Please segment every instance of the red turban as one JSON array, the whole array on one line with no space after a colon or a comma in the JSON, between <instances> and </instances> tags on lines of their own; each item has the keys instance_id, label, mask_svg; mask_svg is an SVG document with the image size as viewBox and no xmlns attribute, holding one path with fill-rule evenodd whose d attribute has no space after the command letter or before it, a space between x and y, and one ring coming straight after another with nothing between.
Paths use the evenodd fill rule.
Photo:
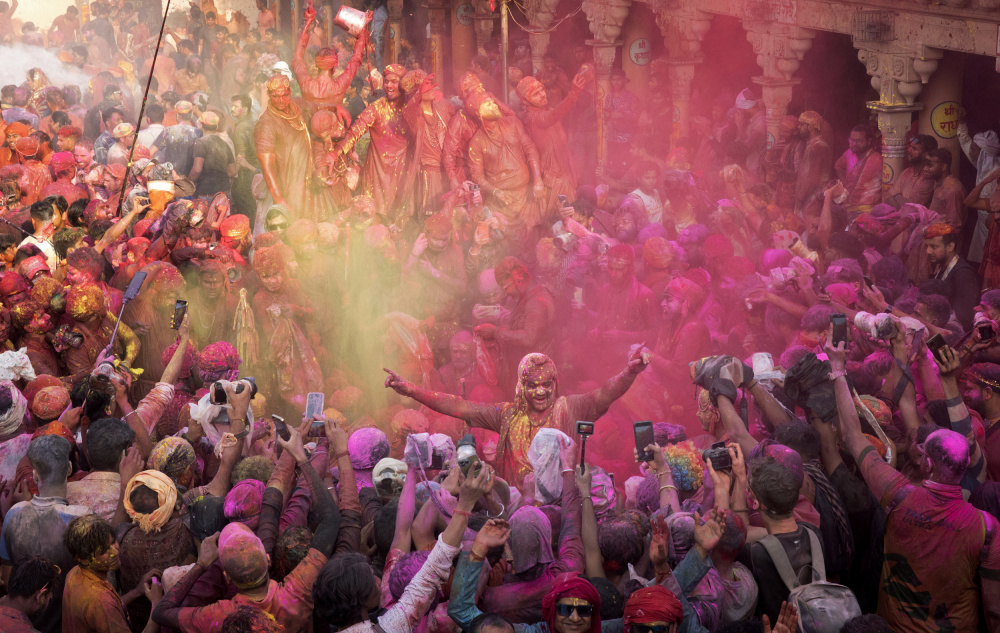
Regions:
<instances>
[{"instance_id":1,"label":"red turban","mask_svg":"<svg viewBox=\"0 0 1000 633\"><path fill-rule=\"evenodd\" d=\"M46 387L61 386L62 382L57 377L45 374L38 376L33 380L28 383L22 393L26 399L30 408L37 394Z\"/></svg>"},{"instance_id":2,"label":"red turban","mask_svg":"<svg viewBox=\"0 0 1000 633\"><path fill-rule=\"evenodd\" d=\"M19 122L15 122L8 125L5 132L6 135L11 135L15 134L21 137L25 137L31 134L32 128L25 124Z\"/></svg>"},{"instance_id":3,"label":"red turban","mask_svg":"<svg viewBox=\"0 0 1000 633\"><path fill-rule=\"evenodd\" d=\"M15 146L17 153L23 156L28 157L34 156L38 153L40 146L38 139L30 136L23 136L16 141Z\"/></svg>"},{"instance_id":4,"label":"red turban","mask_svg":"<svg viewBox=\"0 0 1000 633\"><path fill-rule=\"evenodd\" d=\"M429 217L425 220L424 229L425 234L430 238L440 240L446 239L450 236L452 229L452 224L450 219L446 213L438 213Z\"/></svg>"},{"instance_id":5,"label":"red turban","mask_svg":"<svg viewBox=\"0 0 1000 633\"><path fill-rule=\"evenodd\" d=\"M75 435L64 425L57 421L53 421L38 428L32 435L32 440L42 436L53 435L59 436L68 440L73 448L76 444Z\"/></svg>"},{"instance_id":6,"label":"red turban","mask_svg":"<svg viewBox=\"0 0 1000 633\"><path fill-rule=\"evenodd\" d=\"M702 303L705 297L705 289L694 281L685 277L675 277L666 287L664 292L671 295L686 301L692 307L697 307Z\"/></svg>"},{"instance_id":7,"label":"red turban","mask_svg":"<svg viewBox=\"0 0 1000 633\"><path fill-rule=\"evenodd\" d=\"M237 351L232 345L223 340L207 345L201 353L199 364L203 380L207 382L213 382L221 379L232 380L236 378L241 361Z\"/></svg>"},{"instance_id":8,"label":"red turban","mask_svg":"<svg viewBox=\"0 0 1000 633\"><path fill-rule=\"evenodd\" d=\"M310 123L310 128L315 135L322 137L324 134L333 130L337 121L336 117L332 112L325 110L319 110L312 115Z\"/></svg>"},{"instance_id":9,"label":"red turban","mask_svg":"<svg viewBox=\"0 0 1000 633\"><path fill-rule=\"evenodd\" d=\"M600 595L594 585L586 579L573 573L564 573L556 578L552 587L542 600L543 618L548 625L550 630L555 631L556 602L563 598L575 598L585 600L594 606L591 622L590 633L601 633L601 620L600 616L601 604Z\"/></svg>"},{"instance_id":10,"label":"red turban","mask_svg":"<svg viewBox=\"0 0 1000 633\"><path fill-rule=\"evenodd\" d=\"M51 273L45 258L40 255L35 255L22 261L19 266L19 270L25 278L32 280L37 275L42 272Z\"/></svg>"},{"instance_id":11,"label":"red turban","mask_svg":"<svg viewBox=\"0 0 1000 633\"><path fill-rule=\"evenodd\" d=\"M106 168L112 175L116 179L120 180L125 178L127 171L126 166L119 164L116 163L112 164L108 164Z\"/></svg>"},{"instance_id":12,"label":"red turban","mask_svg":"<svg viewBox=\"0 0 1000 633\"><path fill-rule=\"evenodd\" d=\"M640 589L632 593L625 605L624 614L625 633L630 633L633 624L646 624L654 622L664 622L668 623L679 622L683 616L683 609L680 601L673 593L662 586L656 585Z\"/></svg>"},{"instance_id":13,"label":"red turban","mask_svg":"<svg viewBox=\"0 0 1000 633\"><path fill-rule=\"evenodd\" d=\"M41 420L46 421L54 420L59 417L62 413L70 404L70 393L63 385L46 387L39 391L31 404L31 411L35 416Z\"/></svg>"},{"instance_id":14,"label":"red turban","mask_svg":"<svg viewBox=\"0 0 1000 633\"><path fill-rule=\"evenodd\" d=\"M957 230L952 225L945 223L935 223L927 227L924 233L924 237L929 239L957 233Z\"/></svg>"},{"instance_id":15,"label":"red turban","mask_svg":"<svg viewBox=\"0 0 1000 633\"><path fill-rule=\"evenodd\" d=\"M732 242L726 237L720 234L712 234L705 240L704 247L705 256L710 259L718 258L725 259L734 256L734 248Z\"/></svg>"},{"instance_id":16,"label":"red turban","mask_svg":"<svg viewBox=\"0 0 1000 633\"><path fill-rule=\"evenodd\" d=\"M9 271L0 276L0 295L4 298L8 298L19 293L28 292L31 288L27 281L19 274L13 271Z\"/></svg>"},{"instance_id":17,"label":"red turban","mask_svg":"<svg viewBox=\"0 0 1000 633\"><path fill-rule=\"evenodd\" d=\"M682 276L694 282L704 289L708 289L711 283L711 276L704 268L693 268L684 272Z\"/></svg>"},{"instance_id":18,"label":"red turban","mask_svg":"<svg viewBox=\"0 0 1000 633\"><path fill-rule=\"evenodd\" d=\"M223 237L239 240L249 234L250 228L249 218L241 214L234 214L227 217L220 225L220 232Z\"/></svg>"},{"instance_id":19,"label":"red turban","mask_svg":"<svg viewBox=\"0 0 1000 633\"><path fill-rule=\"evenodd\" d=\"M664 269L669 267L674 257L674 253L669 241L662 237L654 237L647 240L644 245L642 253L645 263L652 268Z\"/></svg>"},{"instance_id":20,"label":"red turban","mask_svg":"<svg viewBox=\"0 0 1000 633\"><path fill-rule=\"evenodd\" d=\"M242 522L252 529L256 529L259 524L259 520L262 507L262 499L265 488L263 483L254 479L247 479L236 483L226 495L223 508L225 517L230 520Z\"/></svg>"},{"instance_id":21,"label":"red turban","mask_svg":"<svg viewBox=\"0 0 1000 633\"><path fill-rule=\"evenodd\" d=\"M80 128L71 125L69 126L64 126L60 128L57 134L58 137L63 138L70 137L79 138L83 136L83 134Z\"/></svg>"},{"instance_id":22,"label":"red turban","mask_svg":"<svg viewBox=\"0 0 1000 633\"><path fill-rule=\"evenodd\" d=\"M56 152L50 158L49 167L53 177L57 179L62 176L70 176L75 175L76 164L74 155L70 152Z\"/></svg>"},{"instance_id":23,"label":"red turban","mask_svg":"<svg viewBox=\"0 0 1000 633\"><path fill-rule=\"evenodd\" d=\"M610 261L619 261L624 262L630 265L634 265L634 251L630 245L624 244L617 244L609 249L607 253L608 259Z\"/></svg>"},{"instance_id":24,"label":"red turban","mask_svg":"<svg viewBox=\"0 0 1000 633\"><path fill-rule=\"evenodd\" d=\"M390 76L395 76L398 80L402 78L407 73L406 68L399 64L389 64L384 67L383 75L387 78Z\"/></svg>"}]
</instances>

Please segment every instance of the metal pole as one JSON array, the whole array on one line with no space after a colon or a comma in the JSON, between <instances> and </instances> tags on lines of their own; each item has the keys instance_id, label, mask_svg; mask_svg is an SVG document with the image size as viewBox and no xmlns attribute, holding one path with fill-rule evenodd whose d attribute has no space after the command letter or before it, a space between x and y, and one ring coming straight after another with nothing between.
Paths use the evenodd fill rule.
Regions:
<instances>
[{"instance_id":1,"label":"metal pole","mask_svg":"<svg viewBox=\"0 0 1000 633\"><path fill-rule=\"evenodd\" d=\"M508 4L508 0L502 0L501 3L501 69L502 73L500 82L502 95L501 98L504 103L509 103L508 84L508 50L509 36L508 15L509 9Z\"/></svg>"},{"instance_id":2,"label":"metal pole","mask_svg":"<svg viewBox=\"0 0 1000 633\"><path fill-rule=\"evenodd\" d=\"M144 114L151 82L161 44L171 0L167 0L165 6L156 48L154 54L148 79L136 126L135 136L130 149L126 169L126 173L122 185L115 217L120 217L125 196L125 192L128 185L133 158L139 130Z\"/></svg>"}]
</instances>

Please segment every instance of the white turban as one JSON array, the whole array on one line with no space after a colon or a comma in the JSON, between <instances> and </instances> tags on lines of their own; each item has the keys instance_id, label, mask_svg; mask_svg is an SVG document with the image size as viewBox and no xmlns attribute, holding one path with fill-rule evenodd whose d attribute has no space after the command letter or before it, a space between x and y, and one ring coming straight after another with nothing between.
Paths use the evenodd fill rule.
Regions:
<instances>
[{"instance_id":1,"label":"white turban","mask_svg":"<svg viewBox=\"0 0 1000 633\"><path fill-rule=\"evenodd\" d=\"M742 110L748 110L753 108L757 104L757 100L753 98L753 94L748 87L747 89L742 90L736 98L735 107Z\"/></svg>"},{"instance_id":2,"label":"white turban","mask_svg":"<svg viewBox=\"0 0 1000 633\"><path fill-rule=\"evenodd\" d=\"M560 451L561 447L569 444L572 440L564 433L556 429L542 428L537 433L531 443L527 452L527 458L533 469L535 482L535 499L542 504L549 504L557 502L562 497L562 483Z\"/></svg>"},{"instance_id":3,"label":"white turban","mask_svg":"<svg viewBox=\"0 0 1000 633\"><path fill-rule=\"evenodd\" d=\"M13 384L10 380L4 380L0 382L0 390L6 390L10 393L12 404L5 412L0 413L0 436L10 435L20 426L23 421L28 404L25 397Z\"/></svg>"}]
</instances>

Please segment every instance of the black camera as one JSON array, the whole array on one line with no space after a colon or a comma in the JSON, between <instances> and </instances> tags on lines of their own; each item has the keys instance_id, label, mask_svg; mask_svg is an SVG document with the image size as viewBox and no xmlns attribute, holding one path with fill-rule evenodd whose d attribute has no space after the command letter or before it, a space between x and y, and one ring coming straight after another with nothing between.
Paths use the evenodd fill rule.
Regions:
<instances>
[{"instance_id":1,"label":"black camera","mask_svg":"<svg viewBox=\"0 0 1000 633\"><path fill-rule=\"evenodd\" d=\"M703 452L703 457L706 461L710 461L714 470L719 471L732 470L732 459L728 449L723 441L712 443L711 447Z\"/></svg>"},{"instance_id":2,"label":"black camera","mask_svg":"<svg viewBox=\"0 0 1000 633\"><path fill-rule=\"evenodd\" d=\"M221 381L214 382L211 388L211 392L210 403L217 405L223 405L227 404L228 400L225 390L226 381ZM235 393L242 393L246 387L243 383L243 381L249 382L251 387L251 398L255 397L258 391L254 377L246 377L235 383Z\"/></svg>"}]
</instances>

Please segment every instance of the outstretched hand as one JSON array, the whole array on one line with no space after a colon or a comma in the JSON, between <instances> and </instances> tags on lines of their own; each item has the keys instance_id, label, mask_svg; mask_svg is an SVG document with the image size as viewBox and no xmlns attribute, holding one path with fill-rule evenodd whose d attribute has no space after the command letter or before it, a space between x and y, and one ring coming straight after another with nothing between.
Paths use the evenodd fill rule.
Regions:
<instances>
[{"instance_id":1,"label":"outstretched hand","mask_svg":"<svg viewBox=\"0 0 1000 633\"><path fill-rule=\"evenodd\" d=\"M767 614L762 616L764 633L795 633L798 627L798 611L794 604L783 602L779 614L778 618L773 628L772 628Z\"/></svg>"},{"instance_id":2,"label":"outstretched hand","mask_svg":"<svg viewBox=\"0 0 1000 633\"><path fill-rule=\"evenodd\" d=\"M384 367L383 369L388 375L383 386L393 389L397 393L404 396L411 396L414 390L414 386L397 373Z\"/></svg>"},{"instance_id":3,"label":"outstretched hand","mask_svg":"<svg viewBox=\"0 0 1000 633\"><path fill-rule=\"evenodd\" d=\"M653 352L645 347L645 343L630 346L628 358L628 369L631 374L638 374L645 370L651 362L653 357Z\"/></svg>"}]
</instances>

